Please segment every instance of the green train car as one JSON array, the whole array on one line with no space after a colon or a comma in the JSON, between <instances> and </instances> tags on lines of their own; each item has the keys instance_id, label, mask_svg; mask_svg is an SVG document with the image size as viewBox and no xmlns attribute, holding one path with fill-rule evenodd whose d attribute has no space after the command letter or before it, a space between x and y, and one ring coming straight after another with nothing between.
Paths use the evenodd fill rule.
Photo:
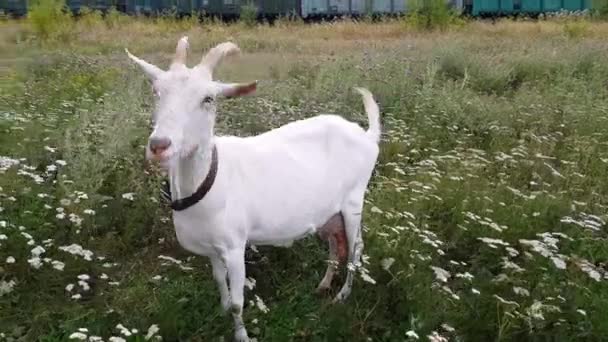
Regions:
<instances>
[{"instance_id":1,"label":"green train car","mask_svg":"<svg viewBox=\"0 0 608 342\"><path fill-rule=\"evenodd\" d=\"M506 15L527 14L532 15L550 12L555 12L563 10L570 11L579 11L591 9L592 0L474 0L472 7L472 16L499 15Z\"/></svg>"}]
</instances>

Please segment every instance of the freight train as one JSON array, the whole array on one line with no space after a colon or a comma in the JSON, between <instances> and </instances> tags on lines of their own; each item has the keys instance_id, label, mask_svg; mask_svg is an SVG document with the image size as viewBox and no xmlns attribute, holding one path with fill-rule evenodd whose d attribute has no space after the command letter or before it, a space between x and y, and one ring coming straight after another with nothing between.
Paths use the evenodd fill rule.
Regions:
<instances>
[{"instance_id":1,"label":"freight train","mask_svg":"<svg viewBox=\"0 0 608 342\"><path fill-rule=\"evenodd\" d=\"M407 12L409 0L66 0L66 4L71 11L77 14L83 6L104 12L113 7L123 13L135 15L154 15L168 11L172 11L178 15L186 15L194 13L225 18L230 17L238 17L243 6L251 1L257 10L257 14L262 17L293 16L304 18L334 17L343 15L356 16L367 14L377 15L382 14L392 14L397 15ZM571 11L581 11L591 9L594 2L608 2L608 0L445 0L451 7L465 15L477 16L498 15L517 15L522 14L533 15L564 10ZM21 16L26 14L29 0L0 0L0 10L8 15Z\"/></svg>"}]
</instances>

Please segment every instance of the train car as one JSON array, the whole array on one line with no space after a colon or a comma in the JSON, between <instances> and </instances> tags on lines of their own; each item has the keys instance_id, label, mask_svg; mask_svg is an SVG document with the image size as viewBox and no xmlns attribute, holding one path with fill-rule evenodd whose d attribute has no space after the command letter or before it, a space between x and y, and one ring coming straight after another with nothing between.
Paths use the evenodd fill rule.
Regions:
<instances>
[{"instance_id":1,"label":"train car","mask_svg":"<svg viewBox=\"0 0 608 342\"><path fill-rule=\"evenodd\" d=\"M205 0L123 0L125 3L125 12L129 14L135 14L158 15L168 12L173 12L178 15L189 14L193 12L199 12L205 5L207 1Z\"/></svg>"},{"instance_id":2,"label":"train car","mask_svg":"<svg viewBox=\"0 0 608 342\"><path fill-rule=\"evenodd\" d=\"M28 4L26 0L0 0L0 11L6 15L15 16L19 17L25 15L27 12Z\"/></svg>"},{"instance_id":3,"label":"train car","mask_svg":"<svg viewBox=\"0 0 608 342\"><path fill-rule=\"evenodd\" d=\"M288 15L301 17L305 19L328 18L347 15L355 17L368 14L379 15L386 15L403 14L409 10L408 5L414 0L66 0L67 7L77 15L83 6L105 12L112 7L123 13L132 14L161 15L168 12L180 15L187 15L195 12L223 18L239 18L243 6L251 1L256 8L258 18L263 17L269 18ZM598 7L597 3L608 2L608 0L445 0L451 7L465 14L475 17L486 16L517 15L521 14L532 15L563 10L570 11L579 11ZM28 7L32 0L0 0L0 10L6 14L18 16L26 15Z\"/></svg>"},{"instance_id":4,"label":"train car","mask_svg":"<svg viewBox=\"0 0 608 342\"><path fill-rule=\"evenodd\" d=\"M66 0L66 5L73 13L78 14L83 6L93 10L97 10L102 12L106 12L108 10L112 7L116 8L118 11L125 12L127 8L127 0Z\"/></svg>"},{"instance_id":5,"label":"train car","mask_svg":"<svg viewBox=\"0 0 608 342\"><path fill-rule=\"evenodd\" d=\"M242 7L249 4L254 6L257 12L257 16L266 18L290 15L300 16L301 14L300 8L302 0L202 0L203 2L201 8L206 14L220 16L224 18L235 18L239 16Z\"/></svg>"},{"instance_id":6,"label":"train car","mask_svg":"<svg viewBox=\"0 0 608 342\"><path fill-rule=\"evenodd\" d=\"M472 15L474 16L519 15L517 14L537 15L542 13L555 12L563 10L570 11L579 11L591 9L591 0L473 0Z\"/></svg>"}]
</instances>

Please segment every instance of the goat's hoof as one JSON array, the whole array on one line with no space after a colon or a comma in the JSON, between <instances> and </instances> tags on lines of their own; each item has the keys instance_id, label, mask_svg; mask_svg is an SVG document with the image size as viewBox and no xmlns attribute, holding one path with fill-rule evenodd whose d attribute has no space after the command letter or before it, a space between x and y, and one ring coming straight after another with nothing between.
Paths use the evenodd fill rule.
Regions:
<instances>
[{"instance_id":1,"label":"goat's hoof","mask_svg":"<svg viewBox=\"0 0 608 342\"><path fill-rule=\"evenodd\" d=\"M340 291L334 298L332 301L332 304L341 303L343 303L348 297L350 293L346 293L342 291Z\"/></svg>"},{"instance_id":2,"label":"goat's hoof","mask_svg":"<svg viewBox=\"0 0 608 342\"><path fill-rule=\"evenodd\" d=\"M325 295L329 292L330 288L330 286L324 285L319 285L315 290L315 294L320 295Z\"/></svg>"},{"instance_id":3,"label":"goat's hoof","mask_svg":"<svg viewBox=\"0 0 608 342\"><path fill-rule=\"evenodd\" d=\"M339 294L335 296L332 301L332 304L336 304L341 303L345 300L344 299L341 294Z\"/></svg>"},{"instance_id":4,"label":"goat's hoof","mask_svg":"<svg viewBox=\"0 0 608 342\"><path fill-rule=\"evenodd\" d=\"M240 328L242 329L237 330L235 334L235 341L238 342L250 342L250 340L245 329L244 328Z\"/></svg>"}]
</instances>

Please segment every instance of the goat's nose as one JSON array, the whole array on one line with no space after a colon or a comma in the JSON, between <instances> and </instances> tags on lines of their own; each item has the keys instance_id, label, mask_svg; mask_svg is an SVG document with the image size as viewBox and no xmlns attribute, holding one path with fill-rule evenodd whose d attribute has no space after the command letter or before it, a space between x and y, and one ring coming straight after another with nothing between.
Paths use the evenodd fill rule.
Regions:
<instances>
[{"instance_id":1,"label":"goat's nose","mask_svg":"<svg viewBox=\"0 0 608 342\"><path fill-rule=\"evenodd\" d=\"M171 144L171 140L169 138L163 137L152 137L149 142L150 150L155 154L159 154L163 152L167 149L168 149Z\"/></svg>"}]
</instances>

